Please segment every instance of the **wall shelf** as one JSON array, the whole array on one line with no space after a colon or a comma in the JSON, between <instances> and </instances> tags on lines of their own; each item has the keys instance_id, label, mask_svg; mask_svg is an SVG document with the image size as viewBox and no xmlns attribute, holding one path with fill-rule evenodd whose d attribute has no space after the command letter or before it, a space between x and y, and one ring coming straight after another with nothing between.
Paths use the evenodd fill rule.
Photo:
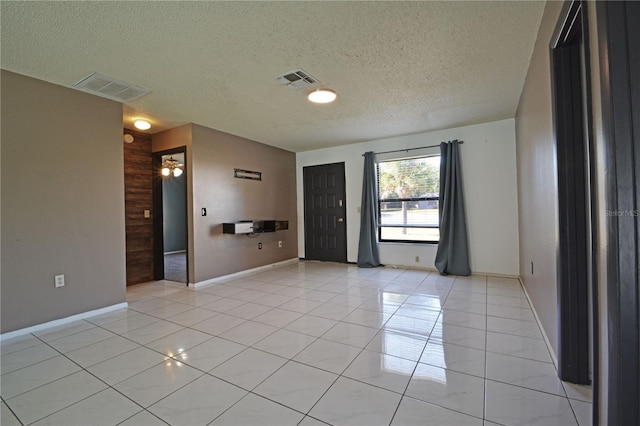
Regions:
<instances>
[{"instance_id":1,"label":"wall shelf","mask_svg":"<svg viewBox=\"0 0 640 426\"><path fill-rule=\"evenodd\" d=\"M223 233L228 234L252 234L273 232L288 229L288 221L274 220L246 220L230 223L223 223Z\"/></svg>"}]
</instances>

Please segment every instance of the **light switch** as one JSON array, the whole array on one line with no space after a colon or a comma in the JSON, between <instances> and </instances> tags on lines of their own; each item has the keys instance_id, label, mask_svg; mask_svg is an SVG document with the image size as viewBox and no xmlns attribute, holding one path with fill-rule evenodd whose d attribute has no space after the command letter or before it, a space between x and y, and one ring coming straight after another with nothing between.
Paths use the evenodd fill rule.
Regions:
<instances>
[{"instance_id":1,"label":"light switch","mask_svg":"<svg viewBox=\"0 0 640 426\"><path fill-rule=\"evenodd\" d=\"M144 218L150 218L150 210L144 210Z\"/></svg>"},{"instance_id":2,"label":"light switch","mask_svg":"<svg viewBox=\"0 0 640 426\"><path fill-rule=\"evenodd\" d=\"M206 216L207 214L207 210L206 208L202 208L201 210L201 214L202 216Z\"/></svg>"}]
</instances>

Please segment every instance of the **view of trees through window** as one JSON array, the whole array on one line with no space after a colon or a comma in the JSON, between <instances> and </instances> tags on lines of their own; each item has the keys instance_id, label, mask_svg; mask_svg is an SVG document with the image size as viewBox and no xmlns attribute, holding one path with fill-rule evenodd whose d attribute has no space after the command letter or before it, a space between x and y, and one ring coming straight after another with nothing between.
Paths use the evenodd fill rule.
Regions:
<instances>
[{"instance_id":1,"label":"view of trees through window","mask_svg":"<svg viewBox=\"0 0 640 426\"><path fill-rule=\"evenodd\" d=\"M389 241L435 242L439 241L439 226L438 207L440 156L425 157L378 162L378 178L380 223L380 241Z\"/></svg>"}]
</instances>

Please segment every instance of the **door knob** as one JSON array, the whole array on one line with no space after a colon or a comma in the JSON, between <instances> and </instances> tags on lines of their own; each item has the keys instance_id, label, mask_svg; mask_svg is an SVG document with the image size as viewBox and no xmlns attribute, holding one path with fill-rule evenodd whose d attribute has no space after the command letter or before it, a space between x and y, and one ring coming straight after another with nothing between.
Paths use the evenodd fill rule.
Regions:
<instances>
[{"instance_id":1,"label":"door knob","mask_svg":"<svg viewBox=\"0 0 640 426\"><path fill-rule=\"evenodd\" d=\"M338 222L342 222L345 220L342 218L338 218Z\"/></svg>"}]
</instances>

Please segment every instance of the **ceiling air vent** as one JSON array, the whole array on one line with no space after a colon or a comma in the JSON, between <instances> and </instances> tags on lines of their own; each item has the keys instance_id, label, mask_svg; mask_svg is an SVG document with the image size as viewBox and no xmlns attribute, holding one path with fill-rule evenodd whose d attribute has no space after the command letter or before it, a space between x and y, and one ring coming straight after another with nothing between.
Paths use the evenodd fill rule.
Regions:
<instances>
[{"instance_id":1,"label":"ceiling air vent","mask_svg":"<svg viewBox=\"0 0 640 426\"><path fill-rule=\"evenodd\" d=\"M291 71L277 77L276 78L281 84L293 89L305 88L318 83L317 79L301 69L298 69Z\"/></svg>"},{"instance_id":2,"label":"ceiling air vent","mask_svg":"<svg viewBox=\"0 0 640 426\"><path fill-rule=\"evenodd\" d=\"M72 87L97 95L121 102L129 102L148 94L149 90L121 81L105 75L94 72L77 83Z\"/></svg>"}]
</instances>

